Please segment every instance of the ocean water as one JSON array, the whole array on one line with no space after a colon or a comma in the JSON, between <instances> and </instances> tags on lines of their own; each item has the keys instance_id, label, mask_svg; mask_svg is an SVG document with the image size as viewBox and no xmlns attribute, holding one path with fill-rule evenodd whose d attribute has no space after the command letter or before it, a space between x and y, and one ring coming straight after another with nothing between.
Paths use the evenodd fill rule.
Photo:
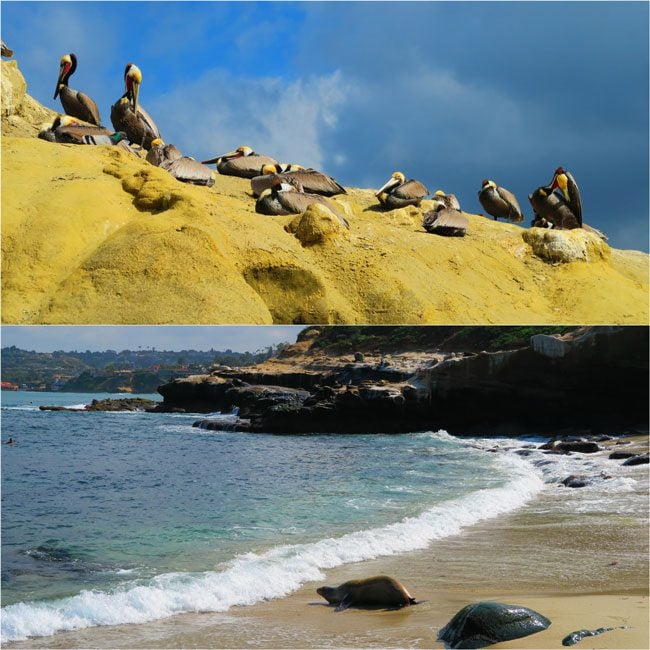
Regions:
<instances>
[{"instance_id":1,"label":"ocean water","mask_svg":"<svg viewBox=\"0 0 650 650\"><path fill-rule=\"evenodd\" d=\"M198 416L183 414L39 412L39 404L82 405L101 395L6 392L2 394L2 441L14 436L17 445L2 445L2 641L9 641L87 627L153 621L184 612L226 611L231 607L287 595L308 581L322 578L324 570L353 562L419 550L486 519L495 518L525 506L567 474L589 461L605 476L586 499L562 490L562 506L583 510L644 512L638 482L643 480L643 470L631 476L611 461L568 457L557 464L533 450L526 458L512 452L523 442L508 440L455 439L443 431L398 435L348 435L280 436L203 430L191 426ZM497 444L499 452L485 453Z\"/></svg>"}]
</instances>

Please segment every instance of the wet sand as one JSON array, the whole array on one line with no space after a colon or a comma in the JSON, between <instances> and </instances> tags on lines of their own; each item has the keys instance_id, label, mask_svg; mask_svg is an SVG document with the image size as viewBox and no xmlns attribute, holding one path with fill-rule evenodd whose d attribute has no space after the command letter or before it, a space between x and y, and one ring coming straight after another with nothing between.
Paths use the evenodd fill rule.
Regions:
<instances>
[{"instance_id":1,"label":"wet sand","mask_svg":"<svg viewBox=\"0 0 650 650\"><path fill-rule=\"evenodd\" d=\"M522 639L490 646L496 648L562 648L561 640L573 631L603 627L632 626L584 639L575 648L621 648L640 649L649 647L648 598L648 516L627 512L582 512L578 514L557 505L568 488L545 489L533 502L511 514L470 527L460 534L434 542L425 550L348 565L327 571L322 581L308 583L286 598L231 609L226 613L187 614L145 624L94 628L6 645L12 648L341 648L442 648L437 639L438 630L460 609L473 601L488 600L531 607L553 621L548 630ZM323 584L336 585L349 579L386 573L401 580L420 604L397 611L378 611L351 609L337 614L314 591ZM641 480L648 475L647 465L629 469Z\"/></svg>"}]
</instances>

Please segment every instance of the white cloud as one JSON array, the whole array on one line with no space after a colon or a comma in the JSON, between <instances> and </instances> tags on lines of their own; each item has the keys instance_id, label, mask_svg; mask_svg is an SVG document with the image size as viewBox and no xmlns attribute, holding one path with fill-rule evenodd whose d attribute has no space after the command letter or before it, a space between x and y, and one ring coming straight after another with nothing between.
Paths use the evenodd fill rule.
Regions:
<instances>
[{"instance_id":1,"label":"white cloud","mask_svg":"<svg viewBox=\"0 0 650 650\"><path fill-rule=\"evenodd\" d=\"M339 72L323 76L302 78L290 81L279 78L236 78L223 70L212 70L201 77L147 103L147 107L160 127L165 140L177 144L187 154L198 158L213 157L242 145L250 146L260 153L272 155L282 162L294 162L319 168L323 165L322 138L336 126L340 110L345 103L346 83Z\"/></svg>"}]
</instances>

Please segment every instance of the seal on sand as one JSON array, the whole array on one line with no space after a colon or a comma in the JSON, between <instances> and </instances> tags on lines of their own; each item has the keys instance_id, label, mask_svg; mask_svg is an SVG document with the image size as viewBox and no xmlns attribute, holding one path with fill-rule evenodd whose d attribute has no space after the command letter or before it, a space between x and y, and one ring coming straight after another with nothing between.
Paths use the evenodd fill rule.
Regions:
<instances>
[{"instance_id":1,"label":"seal on sand","mask_svg":"<svg viewBox=\"0 0 650 650\"><path fill-rule=\"evenodd\" d=\"M385 608L399 608L417 603L410 595L404 586L396 579L382 575L364 579L350 580L337 587L321 587L316 590L318 594L324 598L332 605L337 604L335 611L342 611L350 607Z\"/></svg>"}]
</instances>

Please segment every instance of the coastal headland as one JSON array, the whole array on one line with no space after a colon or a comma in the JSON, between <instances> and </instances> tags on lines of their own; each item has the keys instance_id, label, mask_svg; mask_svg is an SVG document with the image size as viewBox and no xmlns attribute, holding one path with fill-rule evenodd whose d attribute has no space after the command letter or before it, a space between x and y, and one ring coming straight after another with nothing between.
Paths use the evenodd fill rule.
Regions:
<instances>
[{"instance_id":1,"label":"coastal headland","mask_svg":"<svg viewBox=\"0 0 650 650\"><path fill-rule=\"evenodd\" d=\"M491 324L646 324L648 320L648 254L612 249L595 234L582 230L556 232L501 223L470 212L480 207L475 200L467 204L469 225L466 237L442 237L427 233L422 226L423 215L432 208L432 201L388 212L377 211L374 190L351 188L330 202L351 223L348 231L321 206L311 206L303 215L270 217L256 213L249 180L216 174L213 188L186 185L145 161L117 148L49 143L36 137L41 124L56 116L26 94L26 84L15 61L2 61L2 254L3 323L12 324L318 323Z\"/></svg>"},{"instance_id":2,"label":"coastal headland","mask_svg":"<svg viewBox=\"0 0 650 650\"><path fill-rule=\"evenodd\" d=\"M513 349L487 351L474 348L480 339L468 342L450 340L427 352L401 351L386 353L327 354L321 346L323 328L306 329L295 344L285 349L279 356L255 367L240 369L218 368L209 375L197 375L172 381L158 388L165 401L156 410L196 412L228 412L237 407L239 416L230 425L238 430L270 433L403 432L444 429L453 434L500 435L576 430L604 433L612 427L644 430L647 425L648 365L647 328L637 327L584 327L557 334L534 334ZM197 426L211 428L210 420L197 422ZM224 426L224 422L215 422L215 429Z\"/></svg>"}]
</instances>

